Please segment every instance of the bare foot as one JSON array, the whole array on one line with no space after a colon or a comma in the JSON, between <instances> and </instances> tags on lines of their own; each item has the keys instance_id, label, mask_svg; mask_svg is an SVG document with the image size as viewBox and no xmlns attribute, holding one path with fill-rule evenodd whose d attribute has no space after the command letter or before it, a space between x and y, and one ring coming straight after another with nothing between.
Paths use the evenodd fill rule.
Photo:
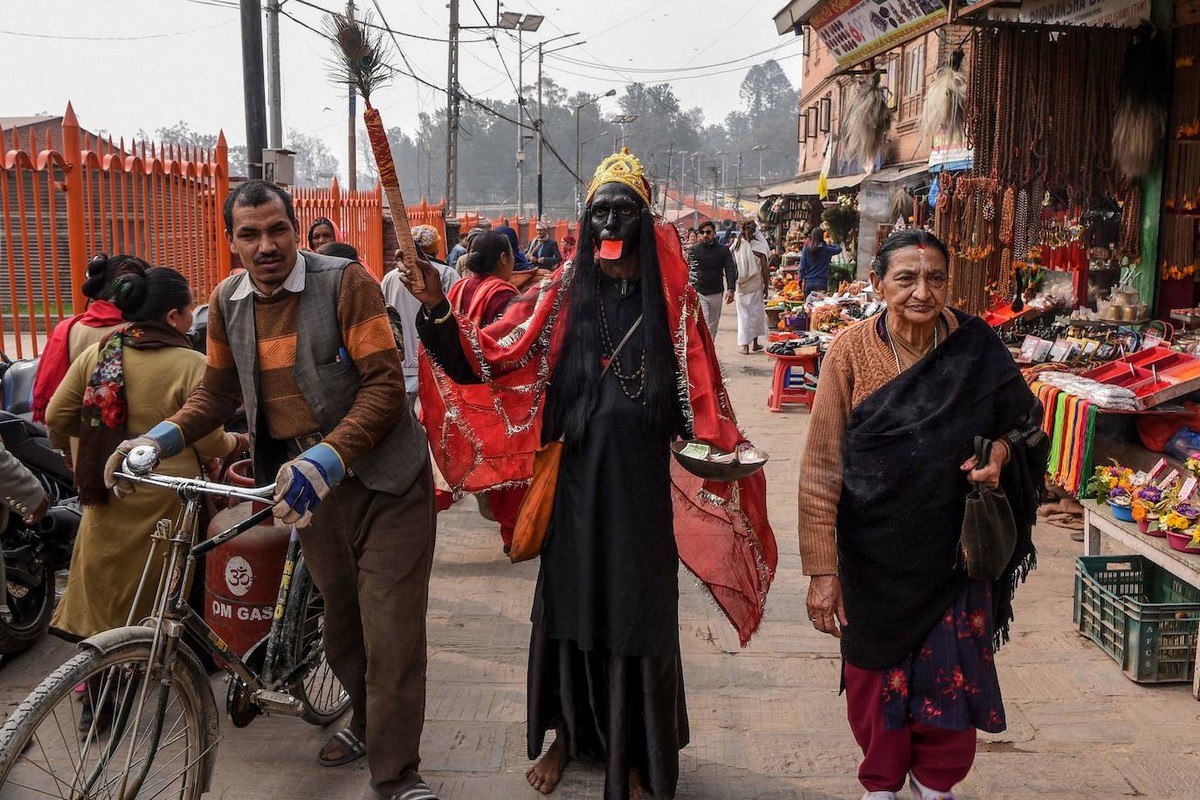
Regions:
<instances>
[{"instance_id":1,"label":"bare foot","mask_svg":"<svg viewBox=\"0 0 1200 800\"><path fill-rule=\"evenodd\" d=\"M645 790L640 781L640 774L636 768L631 768L629 778L630 800L637 800L646 797Z\"/></svg>"},{"instance_id":2,"label":"bare foot","mask_svg":"<svg viewBox=\"0 0 1200 800\"><path fill-rule=\"evenodd\" d=\"M564 738L559 734L544 756L535 763L527 772L527 780L532 787L544 795L548 795L554 791L569 760L569 754L566 747Z\"/></svg>"}]
</instances>

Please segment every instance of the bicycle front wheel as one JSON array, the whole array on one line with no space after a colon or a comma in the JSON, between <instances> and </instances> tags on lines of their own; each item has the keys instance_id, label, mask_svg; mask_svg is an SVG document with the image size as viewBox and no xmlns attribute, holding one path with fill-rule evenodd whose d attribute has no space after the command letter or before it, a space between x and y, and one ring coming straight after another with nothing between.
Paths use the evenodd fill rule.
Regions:
<instances>
[{"instance_id":1,"label":"bicycle front wheel","mask_svg":"<svg viewBox=\"0 0 1200 800\"><path fill-rule=\"evenodd\" d=\"M343 715L350 706L351 699L326 659L323 646L324 614L324 602L302 558L297 565L289 593L287 614L294 643L293 654L294 663L304 666L292 681L291 691L306 707L302 718L311 724L321 726L328 725Z\"/></svg>"},{"instance_id":2,"label":"bicycle front wheel","mask_svg":"<svg viewBox=\"0 0 1200 800\"><path fill-rule=\"evenodd\" d=\"M63 664L25 699L0 730L0 792L6 798L66 797L92 800L169 798L197 800L206 789L209 750L216 747L216 739L208 735L201 692L211 691L188 666L188 659L175 657L169 676L150 664L150 643L136 640L104 652L87 649Z\"/></svg>"}]
</instances>

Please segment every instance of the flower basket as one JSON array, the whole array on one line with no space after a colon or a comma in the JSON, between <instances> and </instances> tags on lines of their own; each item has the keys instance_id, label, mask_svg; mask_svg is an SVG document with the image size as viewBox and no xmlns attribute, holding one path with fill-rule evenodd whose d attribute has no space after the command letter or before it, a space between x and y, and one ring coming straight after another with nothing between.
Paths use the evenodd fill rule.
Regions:
<instances>
[{"instance_id":1,"label":"flower basket","mask_svg":"<svg viewBox=\"0 0 1200 800\"><path fill-rule=\"evenodd\" d=\"M1171 548L1177 551L1192 554L1200 555L1200 545L1193 544L1193 535L1189 532L1182 533L1171 530L1167 530L1165 535Z\"/></svg>"},{"instance_id":2,"label":"flower basket","mask_svg":"<svg viewBox=\"0 0 1200 800\"><path fill-rule=\"evenodd\" d=\"M1115 519L1126 522L1135 522L1130 504L1121 504L1109 499L1108 504L1112 512Z\"/></svg>"}]
</instances>

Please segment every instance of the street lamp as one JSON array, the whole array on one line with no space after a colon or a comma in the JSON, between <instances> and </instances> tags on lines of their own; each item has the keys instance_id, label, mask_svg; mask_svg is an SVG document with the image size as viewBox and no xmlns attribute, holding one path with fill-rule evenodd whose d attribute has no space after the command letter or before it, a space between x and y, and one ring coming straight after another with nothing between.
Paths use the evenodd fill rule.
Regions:
<instances>
[{"instance_id":1,"label":"street lamp","mask_svg":"<svg viewBox=\"0 0 1200 800\"><path fill-rule=\"evenodd\" d=\"M625 146L625 131L624 126L637 120L637 115L623 114L613 117L612 122L620 127L620 147L617 146L617 137L614 131L614 152L618 152Z\"/></svg>"},{"instance_id":2,"label":"street lamp","mask_svg":"<svg viewBox=\"0 0 1200 800\"><path fill-rule=\"evenodd\" d=\"M523 33L536 31L545 17L541 15L507 11L501 14L498 24L499 28L517 31L518 45L518 66L517 89L518 112L516 164L517 168L517 217L521 218L523 211L523 168L525 156L524 147L524 127L521 115L524 109L524 101L522 93Z\"/></svg>"},{"instance_id":3,"label":"street lamp","mask_svg":"<svg viewBox=\"0 0 1200 800\"><path fill-rule=\"evenodd\" d=\"M770 148L768 145L759 144L752 147L751 149L758 152L759 156L759 176L758 183L761 188L763 182L763 153Z\"/></svg>"},{"instance_id":4,"label":"street lamp","mask_svg":"<svg viewBox=\"0 0 1200 800\"><path fill-rule=\"evenodd\" d=\"M581 109L596 102L601 98L615 96L618 91L614 88L590 98L585 102L574 107L576 122L576 153L575 168L576 182L575 197L576 213L577 217L582 217L582 192L583 186L582 177L580 127Z\"/></svg>"}]
</instances>

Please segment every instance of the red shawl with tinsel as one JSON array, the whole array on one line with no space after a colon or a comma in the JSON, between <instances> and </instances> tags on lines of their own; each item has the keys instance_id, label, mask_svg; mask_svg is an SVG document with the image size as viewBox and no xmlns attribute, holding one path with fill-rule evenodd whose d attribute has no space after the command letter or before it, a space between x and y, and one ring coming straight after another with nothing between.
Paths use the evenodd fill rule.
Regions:
<instances>
[{"instance_id":1,"label":"red shawl with tinsel","mask_svg":"<svg viewBox=\"0 0 1200 800\"><path fill-rule=\"evenodd\" d=\"M533 453L540 444L541 420L548 383L561 348L565 326L565 302L574 272L569 263L513 304L500 320L482 329L461 314L456 315L463 351L483 384L457 385L422 350L420 361L421 419L428 433L433 455L446 480L456 490L472 492L529 483ZM704 481L672 463L672 489L676 541L681 562L706 586L745 646L762 621L766 596L777 565L776 542L766 514L766 480L762 472L735 482ZM691 436L729 451L747 440L738 429L709 333L702 319L675 228L661 222L654 227L662 280L679 372L685 419Z\"/></svg>"}]
</instances>

